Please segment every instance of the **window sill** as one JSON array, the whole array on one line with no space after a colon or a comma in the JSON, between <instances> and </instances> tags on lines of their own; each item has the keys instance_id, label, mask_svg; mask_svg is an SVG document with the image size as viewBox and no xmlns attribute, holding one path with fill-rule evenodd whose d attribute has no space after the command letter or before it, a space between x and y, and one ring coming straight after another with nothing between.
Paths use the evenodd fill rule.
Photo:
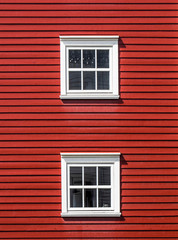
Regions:
<instances>
[{"instance_id":1,"label":"window sill","mask_svg":"<svg viewBox=\"0 0 178 240\"><path fill-rule=\"evenodd\" d=\"M61 217L121 217L121 213L117 212L94 212L90 211L92 212L75 212L75 213L73 212L61 213Z\"/></svg>"},{"instance_id":2,"label":"window sill","mask_svg":"<svg viewBox=\"0 0 178 240\"><path fill-rule=\"evenodd\" d=\"M90 94L84 95L77 95L71 94L69 95L61 95L60 98L63 99L119 99L119 95L107 94L109 95L104 94L106 95L100 94L94 95Z\"/></svg>"}]
</instances>

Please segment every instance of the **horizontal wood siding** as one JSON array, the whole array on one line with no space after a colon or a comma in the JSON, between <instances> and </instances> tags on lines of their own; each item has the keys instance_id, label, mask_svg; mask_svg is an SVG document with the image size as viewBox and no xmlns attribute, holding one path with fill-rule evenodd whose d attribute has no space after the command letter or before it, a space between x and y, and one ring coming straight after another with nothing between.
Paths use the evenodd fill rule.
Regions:
<instances>
[{"instance_id":1,"label":"horizontal wood siding","mask_svg":"<svg viewBox=\"0 0 178 240\"><path fill-rule=\"evenodd\" d=\"M163 240L178 239L178 79L178 0L40 0L0 0L0 180L0 240L29 240L80 239ZM64 219L60 217L61 207L61 175L60 152L121 152L121 200L122 218L90 218ZM60 35L119 35L120 87L121 98L117 100L60 100Z\"/></svg>"}]
</instances>

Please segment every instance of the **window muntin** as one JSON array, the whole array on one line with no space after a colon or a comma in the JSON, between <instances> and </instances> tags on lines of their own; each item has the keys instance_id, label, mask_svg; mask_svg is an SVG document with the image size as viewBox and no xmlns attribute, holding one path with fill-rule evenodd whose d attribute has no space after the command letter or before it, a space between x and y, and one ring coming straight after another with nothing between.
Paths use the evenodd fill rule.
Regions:
<instances>
[{"instance_id":1,"label":"window muntin","mask_svg":"<svg viewBox=\"0 0 178 240\"><path fill-rule=\"evenodd\" d=\"M69 179L69 186L68 193L70 201L68 204L69 204L69 209L78 208L84 209L86 210L92 208L92 209L109 208L107 209L112 208L111 198L112 193L112 186L113 180L110 178L113 176L113 172L112 165L102 165L104 164L96 165L88 165L84 164L79 166L73 165L69 164L71 165L68 165ZM76 168L80 173L78 177L78 181L76 181L76 184L72 184L74 183L73 179L76 179Z\"/></svg>"},{"instance_id":2,"label":"window muntin","mask_svg":"<svg viewBox=\"0 0 178 240\"><path fill-rule=\"evenodd\" d=\"M99 217L101 216L106 217L110 217L114 216L118 217L121 215L120 210L120 153L61 153L61 161L62 165L61 171L62 193L62 210L61 217Z\"/></svg>"},{"instance_id":3,"label":"window muntin","mask_svg":"<svg viewBox=\"0 0 178 240\"><path fill-rule=\"evenodd\" d=\"M68 92L77 90L80 91L106 91L111 90L111 86L110 82L111 76L111 59L112 49L110 48L104 49L106 48L86 48L67 48L68 53L67 56L68 61L67 68L67 75L68 79L67 82L67 86Z\"/></svg>"},{"instance_id":4,"label":"window muntin","mask_svg":"<svg viewBox=\"0 0 178 240\"><path fill-rule=\"evenodd\" d=\"M61 99L119 99L119 90L118 85L119 79L118 68L118 36L60 36L60 59L61 85Z\"/></svg>"}]
</instances>

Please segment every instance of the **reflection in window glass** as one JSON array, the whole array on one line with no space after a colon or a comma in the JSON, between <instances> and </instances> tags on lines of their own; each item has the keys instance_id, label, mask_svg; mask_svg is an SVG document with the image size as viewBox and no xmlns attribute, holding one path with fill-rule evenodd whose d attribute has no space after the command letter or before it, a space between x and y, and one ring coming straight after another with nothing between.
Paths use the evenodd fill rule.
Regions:
<instances>
[{"instance_id":1,"label":"reflection in window glass","mask_svg":"<svg viewBox=\"0 0 178 240\"><path fill-rule=\"evenodd\" d=\"M70 189L70 207L82 207L82 189Z\"/></svg>"},{"instance_id":2,"label":"reflection in window glass","mask_svg":"<svg viewBox=\"0 0 178 240\"><path fill-rule=\"evenodd\" d=\"M94 68L95 66L95 50L83 50L83 68Z\"/></svg>"},{"instance_id":3,"label":"reflection in window glass","mask_svg":"<svg viewBox=\"0 0 178 240\"><path fill-rule=\"evenodd\" d=\"M95 89L95 72L91 71L84 71L83 74L83 89L86 90L91 90Z\"/></svg>"},{"instance_id":4,"label":"reflection in window glass","mask_svg":"<svg viewBox=\"0 0 178 240\"><path fill-rule=\"evenodd\" d=\"M107 71L98 71L97 74L97 89L100 90L109 90L109 72Z\"/></svg>"},{"instance_id":5,"label":"reflection in window glass","mask_svg":"<svg viewBox=\"0 0 178 240\"><path fill-rule=\"evenodd\" d=\"M81 72L79 71L70 71L69 74L69 90L81 90Z\"/></svg>"},{"instance_id":6,"label":"reflection in window glass","mask_svg":"<svg viewBox=\"0 0 178 240\"><path fill-rule=\"evenodd\" d=\"M84 185L96 185L96 167L84 167Z\"/></svg>"},{"instance_id":7,"label":"reflection in window glass","mask_svg":"<svg viewBox=\"0 0 178 240\"><path fill-rule=\"evenodd\" d=\"M85 197L84 196L85 202L85 207L96 207L96 189L85 189L84 195Z\"/></svg>"},{"instance_id":8,"label":"reflection in window glass","mask_svg":"<svg viewBox=\"0 0 178 240\"><path fill-rule=\"evenodd\" d=\"M99 207L110 207L111 205L111 190L109 189L100 189L98 190L99 196Z\"/></svg>"},{"instance_id":9,"label":"reflection in window glass","mask_svg":"<svg viewBox=\"0 0 178 240\"><path fill-rule=\"evenodd\" d=\"M109 50L97 50L97 68L109 68Z\"/></svg>"},{"instance_id":10,"label":"reflection in window glass","mask_svg":"<svg viewBox=\"0 0 178 240\"><path fill-rule=\"evenodd\" d=\"M69 50L69 68L81 68L81 50Z\"/></svg>"},{"instance_id":11,"label":"reflection in window glass","mask_svg":"<svg viewBox=\"0 0 178 240\"><path fill-rule=\"evenodd\" d=\"M70 185L82 185L82 167L70 167Z\"/></svg>"},{"instance_id":12,"label":"reflection in window glass","mask_svg":"<svg viewBox=\"0 0 178 240\"><path fill-rule=\"evenodd\" d=\"M110 167L99 167L98 170L98 184L101 185L110 185Z\"/></svg>"}]
</instances>

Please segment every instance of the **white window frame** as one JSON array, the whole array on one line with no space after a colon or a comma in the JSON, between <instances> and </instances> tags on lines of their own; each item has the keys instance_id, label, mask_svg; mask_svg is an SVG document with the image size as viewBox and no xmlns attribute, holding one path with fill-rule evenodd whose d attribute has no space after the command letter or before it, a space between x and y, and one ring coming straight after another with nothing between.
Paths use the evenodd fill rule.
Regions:
<instances>
[{"instance_id":1,"label":"white window frame","mask_svg":"<svg viewBox=\"0 0 178 240\"><path fill-rule=\"evenodd\" d=\"M64 217L121 217L120 206L120 153L61 153L61 165L62 199L62 211L61 216ZM111 207L105 208L85 208L87 207L79 208L69 208L69 166L110 166L112 175L111 178Z\"/></svg>"},{"instance_id":2,"label":"white window frame","mask_svg":"<svg viewBox=\"0 0 178 240\"><path fill-rule=\"evenodd\" d=\"M63 99L119 99L119 88L118 84L119 80L118 67L118 40L119 36L60 36L60 64L61 68L60 71L61 75L60 76L61 82L60 87L61 85L61 93L60 98ZM109 71L110 79L110 90L69 90L68 85L68 49L109 49L110 54L109 55L109 68L103 69L105 68L97 69L101 71ZM90 69L85 69L86 72ZM97 67L93 70L96 71ZM80 70L77 67L76 70Z\"/></svg>"}]
</instances>

